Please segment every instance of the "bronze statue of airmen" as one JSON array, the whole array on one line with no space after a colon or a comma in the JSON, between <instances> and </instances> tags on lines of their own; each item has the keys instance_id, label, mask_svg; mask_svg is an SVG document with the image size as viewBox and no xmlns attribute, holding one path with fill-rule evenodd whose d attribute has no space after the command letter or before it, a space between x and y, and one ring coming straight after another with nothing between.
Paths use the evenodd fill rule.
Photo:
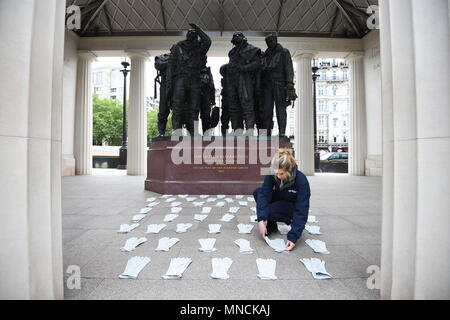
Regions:
<instances>
[{"instance_id":1,"label":"bronze statue of airmen","mask_svg":"<svg viewBox=\"0 0 450 320\"><path fill-rule=\"evenodd\" d=\"M286 108L290 105L291 101L295 101L297 97L295 90L293 81L294 75L293 64L289 50L284 48L278 43L276 35L268 35L265 39L268 49L263 53L262 60L262 69L263 103L263 117L264 127L267 131L267 135L271 137L271 131L273 128L273 108L274 102L276 107L276 114L280 137L285 135L287 120L287 115Z\"/></svg>"},{"instance_id":2,"label":"bronze statue of airmen","mask_svg":"<svg viewBox=\"0 0 450 320\"><path fill-rule=\"evenodd\" d=\"M229 63L227 69L227 83L229 110L232 128L235 131L242 128L242 119L245 123L246 135L253 135L253 132L256 120L255 115L255 88L257 81L257 73L261 67L261 50L253 45L247 43L247 39L242 32L235 32L231 41L234 46L229 53Z\"/></svg>"},{"instance_id":3,"label":"bronze statue of airmen","mask_svg":"<svg viewBox=\"0 0 450 320\"><path fill-rule=\"evenodd\" d=\"M157 98L156 83L159 83L160 87L159 112L158 110L158 132L160 137L164 136L165 134L167 123L171 108L171 102L168 96L166 81L167 83L167 67L170 56L170 54L163 54L155 57L155 62L154 64L157 71L157 75L155 79L155 99Z\"/></svg>"},{"instance_id":4,"label":"bronze statue of airmen","mask_svg":"<svg viewBox=\"0 0 450 320\"><path fill-rule=\"evenodd\" d=\"M190 24L193 29L188 30L186 40L181 41L172 46L167 73L167 86L172 98L172 124L174 130L179 129L185 124L190 135L194 135L194 121L197 115L200 93L200 74L203 62L203 58L207 53L211 45L211 40L207 34L195 24Z\"/></svg>"},{"instance_id":5,"label":"bronze statue of airmen","mask_svg":"<svg viewBox=\"0 0 450 320\"><path fill-rule=\"evenodd\" d=\"M206 66L207 57L205 56L203 59L202 67L200 77L200 92L199 107L196 113L196 120L198 120L199 113L202 123L202 129L204 135L208 129L214 128L211 117L212 108L215 104L215 91L214 80L211 71L210 67Z\"/></svg>"}]
</instances>

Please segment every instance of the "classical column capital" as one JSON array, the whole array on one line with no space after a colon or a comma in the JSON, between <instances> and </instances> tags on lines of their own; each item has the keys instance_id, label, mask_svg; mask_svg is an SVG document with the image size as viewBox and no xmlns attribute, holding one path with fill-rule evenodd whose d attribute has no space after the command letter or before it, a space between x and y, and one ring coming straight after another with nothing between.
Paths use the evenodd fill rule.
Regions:
<instances>
[{"instance_id":1,"label":"classical column capital","mask_svg":"<svg viewBox=\"0 0 450 320\"><path fill-rule=\"evenodd\" d=\"M151 56L148 50L144 49L127 49L126 48L125 53L130 59L135 58L147 59Z\"/></svg>"},{"instance_id":2,"label":"classical column capital","mask_svg":"<svg viewBox=\"0 0 450 320\"><path fill-rule=\"evenodd\" d=\"M295 51L295 52L292 56L294 60L302 59L303 58L312 59L316 56L318 52L317 51L309 50L297 50L299 51Z\"/></svg>"},{"instance_id":3,"label":"classical column capital","mask_svg":"<svg viewBox=\"0 0 450 320\"><path fill-rule=\"evenodd\" d=\"M345 59L348 60L355 60L362 59L364 57L365 53L364 51L353 51L351 52L345 56Z\"/></svg>"},{"instance_id":4,"label":"classical column capital","mask_svg":"<svg viewBox=\"0 0 450 320\"><path fill-rule=\"evenodd\" d=\"M89 60L94 60L98 57L92 51L86 50L78 50L77 53L78 57L80 57Z\"/></svg>"}]
</instances>

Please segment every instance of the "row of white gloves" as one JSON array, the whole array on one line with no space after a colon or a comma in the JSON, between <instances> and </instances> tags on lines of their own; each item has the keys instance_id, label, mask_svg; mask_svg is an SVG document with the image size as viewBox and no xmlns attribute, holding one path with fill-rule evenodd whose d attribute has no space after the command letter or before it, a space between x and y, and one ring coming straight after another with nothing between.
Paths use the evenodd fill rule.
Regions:
<instances>
[{"instance_id":1,"label":"row of white gloves","mask_svg":"<svg viewBox=\"0 0 450 320\"><path fill-rule=\"evenodd\" d=\"M129 259L123 273L119 275L119 278L136 279L142 270L151 260L149 257L144 257L136 256ZM181 278L184 272L191 263L193 259L182 257L177 258L172 258L168 269L165 275L161 276L165 279L169 280ZM325 262L315 258L299 260L304 264L308 271L312 273L313 277L320 280L325 279L330 279L332 276L325 270ZM272 259L265 259L257 258L256 262L258 270L258 278L265 280L274 280L278 278L275 274L276 266L276 260ZM212 268L213 270L210 276L216 279L229 279L228 271L232 264L233 260L227 257L225 258L212 258Z\"/></svg>"}]
</instances>

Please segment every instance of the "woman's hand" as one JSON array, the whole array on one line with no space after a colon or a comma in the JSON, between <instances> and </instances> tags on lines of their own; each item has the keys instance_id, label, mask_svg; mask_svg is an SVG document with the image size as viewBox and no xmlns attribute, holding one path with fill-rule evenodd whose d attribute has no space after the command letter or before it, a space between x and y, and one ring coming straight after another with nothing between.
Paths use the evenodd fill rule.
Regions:
<instances>
[{"instance_id":1,"label":"woman's hand","mask_svg":"<svg viewBox=\"0 0 450 320\"><path fill-rule=\"evenodd\" d=\"M259 231L263 239L264 237L265 239L265 237L267 233L267 229L265 224L264 221L259 221L258 224Z\"/></svg>"},{"instance_id":2,"label":"woman's hand","mask_svg":"<svg viewBox=\"0 0 450 320\"><path fill-rule=\"evenodd\" d=\"M294 249L295 245L296 244L292 242L288 240L287 239L286 246L286 250L288 251L292 251L290 250Z\"/></svg>"}]
</instances>

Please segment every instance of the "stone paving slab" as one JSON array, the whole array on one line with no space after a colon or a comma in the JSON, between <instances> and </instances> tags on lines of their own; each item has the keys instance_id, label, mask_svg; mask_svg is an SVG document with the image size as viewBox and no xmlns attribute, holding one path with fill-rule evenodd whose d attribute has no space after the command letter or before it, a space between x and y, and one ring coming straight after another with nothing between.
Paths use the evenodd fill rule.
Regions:
<instances>
[{"instance_id":1,"label":"stone paving slab","mask_svg":"<svg viewBox=\"0 0 450 320\"><path fill-rule=\"evenodd\" d=\"M305 231L292 252L278 253L271 249L259 235L256 222L251 234L238 234L237 223L250 224L249 216L257 214L250 209L256 202L249 202L247 207L240 206L238 201L247 201L247 195L241 200L229 195L234 201L221 208L207 202L203 205L212 207L212 211L203 222L193 220L194 214L201 212L201 208L177 196L175 201L181 201L183 209L173 222L163 222L164 216L170 213L170 204L159 194L143 190L144 179L119 173L111 175L76 176L63 178L63 241L64 271L70 265L80 265L82 280L81 290L65 290L65 299L287 299L379 299L379 291L367 289L366 280L369 275L366 270L369 265L379 264L381 247L381 179L369 177L352 177L345 175L322 175L308 177L312 192L310 215L316 215L323 235L310 235ZM325 261L327 271L334 275L332 280L315 280L298 259L316 257ZM125 267L128 259L134 256L147 256L152 260L141 272L137 280L117 278ZM145 206L148 197L156 197L160 204L152 209L139 223L139 227L127 234L116 233L121 223L131 224L131 218ZM179 280L163 280L161 276L166 272L173 257L190 257L193 261ZM228 257L232 259L228 280L217 280L210 277L212 270L211 259L215 257ZM271 258L277 261L276 274L279 280L259 280L256 258ZM120 249L129 237L146 237L148 241L131 252L121 252ZM305 239L319 239L325 241L330 255L318 254L305 244ZM167 252L155 252L159 239L167 236L181 239ZM208 253L198 251L200 238L216 238L216 252ZM239 254L239 247L233 242L240 238L249 240L254 253L249 255ZM146 234L147 224L162 223L168 224L159 234ZM219 219L233 206L241 207L231 222L223 222ZM177 223L193 223L186 233L175 233ZM221 224L221 232L217 234L208 234L208 224ZM286 239L285 235L277 233L270 237ZM197 201L206 201L193 194Z\"/></svg>"}]
</instances>

